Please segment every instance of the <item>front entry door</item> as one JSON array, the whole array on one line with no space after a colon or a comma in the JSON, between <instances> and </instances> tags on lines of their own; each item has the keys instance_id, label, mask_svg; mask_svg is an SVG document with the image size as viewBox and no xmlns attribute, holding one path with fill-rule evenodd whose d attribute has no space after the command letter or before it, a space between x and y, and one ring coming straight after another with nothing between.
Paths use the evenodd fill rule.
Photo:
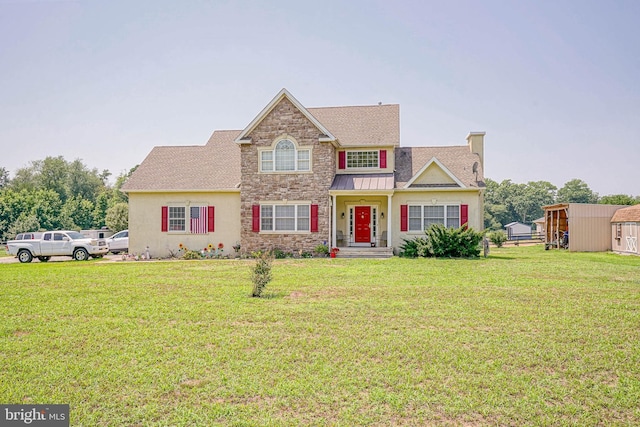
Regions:
<instances>
[{"instance_id":1,"label":"front entry door","mask_svg":"<svg viewBox=\"0 0 640 427\"><path fill-rule=\"evenodd\" d=\"M369 243L371 240L371 206L355 206L355 243Z\"/></svg>"}]
</instances>

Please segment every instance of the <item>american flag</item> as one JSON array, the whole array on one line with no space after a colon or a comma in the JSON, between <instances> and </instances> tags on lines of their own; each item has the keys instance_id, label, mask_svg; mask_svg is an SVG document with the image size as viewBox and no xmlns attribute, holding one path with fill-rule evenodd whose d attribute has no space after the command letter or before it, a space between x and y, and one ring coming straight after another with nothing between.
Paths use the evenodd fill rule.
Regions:
<instances>
[{"instance_id":1,"label":"american flag","mask_svg":"<svg viewBox=\"0 0 640 427\"><path fill-rule=\"evenodd\" d=\"M191 233L196 234L207 234L207 206L201 206L199 207L190 207L190 223Z\"/></svg>"}]
</instances>

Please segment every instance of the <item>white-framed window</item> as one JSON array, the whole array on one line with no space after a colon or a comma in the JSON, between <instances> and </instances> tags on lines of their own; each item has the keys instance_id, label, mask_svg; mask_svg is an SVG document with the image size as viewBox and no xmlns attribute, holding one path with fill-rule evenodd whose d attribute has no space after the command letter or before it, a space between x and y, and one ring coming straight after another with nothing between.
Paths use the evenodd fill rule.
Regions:
<instances>
[{"instance_id":1,"label":"white-framed window","mask_svg":"<svg viewBox=\"0 0 640 427\"><path fill-rule=\"evenodd\" d=\"M447 227L456 228L460 227L460 205L408 205L408 227L409 231L421 232L427 229L433 224L441 224Z\"/></svg>"},{"instance_id":2,"label":"white-framed window","mask_svg":"<svg viewBox=\"0 0 640 427\"><path fill-rule=\"evenodd\" d=\"M186 206L170 206L168 209L168 231L186 231Z\"/></svg>"},{"instance_id":3,"label":"white-framed window","mask_svg":"<svg viewBox=\"0 0 640 427\"><path fill-rule=\"evenodd\" d=\"M346 151L346 165L348 169L379 168L379 151Z\"/></svg>"},{"instance_id":4,"label":"white-framed window","mask_svg":"<svg viewBox=\"0 0 640 427\"><path fill-rule=\"evenodd\" d=\"M260 208L260 219L261 231L295 231L299 232L310 231L310 204L287 205L269 204L262 204Z\"/></svg>"},{"instance_id":5,"label":"white-framed window","mask_svg":"<svg viewBox=\"0 0 640 427\"><path fill-rule=\"evenodd\" d=\"M290 172L301 171L306 172L310 170L311 149L299 149L291 139L282 139L276 143L272 150L264 150L260 151L260 172Z\"/></svg>"}]
</instances>

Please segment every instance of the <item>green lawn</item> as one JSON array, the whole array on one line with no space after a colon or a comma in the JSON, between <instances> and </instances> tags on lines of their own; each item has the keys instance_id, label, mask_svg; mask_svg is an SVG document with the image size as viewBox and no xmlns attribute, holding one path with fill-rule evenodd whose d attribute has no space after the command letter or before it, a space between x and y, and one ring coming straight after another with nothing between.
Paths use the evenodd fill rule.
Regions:
<instances>
[{"instance_id":1,"label":"green lawn","mask_svg":"<svg viewBox=\"0 0 640 427\"><path fill-rule=\"evenodd\" d=\"M251 299L250 268L254 261L76 262L0 264L0 403L70 403L72 426L317 425L640 425L640 258L603 254L579 254L536 247L493 248L490 258L475 260L375 260L323 259L275 261L273 282L267 287L268 298Z\"/></svg>"}]
</instances>

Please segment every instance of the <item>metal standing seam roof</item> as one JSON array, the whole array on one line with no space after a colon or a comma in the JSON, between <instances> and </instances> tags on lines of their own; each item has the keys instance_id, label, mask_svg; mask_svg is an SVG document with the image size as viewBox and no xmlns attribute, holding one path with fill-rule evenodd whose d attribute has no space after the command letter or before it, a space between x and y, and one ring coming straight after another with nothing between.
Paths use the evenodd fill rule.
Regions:
<instances>
[{"instance_id":1,"label":"metal standing seam roof","mask_svg":"<svg viewBox=\"0 0 640 427\"><path fill-rule=\"evenodd\" d=\"M393 190L394 186L394 176L391 172L386 174L350 174L336 175L332 184L329 190L356 190L361 191L370 190Z\"/></svg>"}]
</instances>

